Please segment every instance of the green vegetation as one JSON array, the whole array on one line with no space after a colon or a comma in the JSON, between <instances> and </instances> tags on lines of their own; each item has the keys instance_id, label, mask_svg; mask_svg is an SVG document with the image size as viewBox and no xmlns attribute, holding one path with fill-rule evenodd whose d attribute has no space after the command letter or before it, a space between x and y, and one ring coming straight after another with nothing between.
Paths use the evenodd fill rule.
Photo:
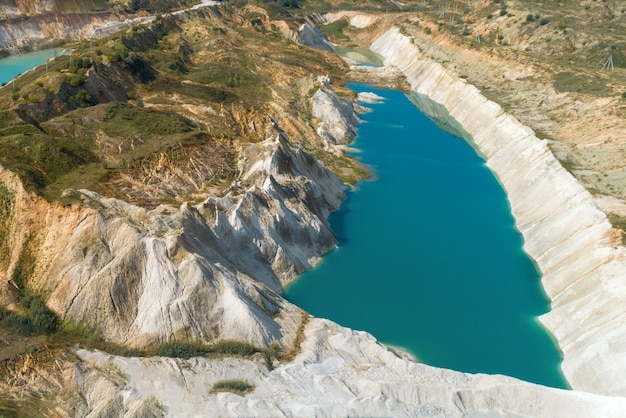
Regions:
<instances>
[{"instance_id":1,"label":"green vegetation","mask_svg":"<svg viewBox=\"0 0 626 418\"><path fill-rule=\"evenodd\" d=\"M234 393L243 396L248 393L254 390L254 385L250 384L243 380L237 379L233 379L229 380L224 380L216 382L211 390L211 393L228 392Z\"/></svg>"},{"instance_id":2,"label":"green vegetation","mask_svg":"<svg viewBox=\"0 0 626 418\"><path fill-rule=\"evenodd\" d=\"M333 154L327 153L321 150L315 149L308 149L308 151L314 158L322 163L327 168L337 175L344 182L351 185L355 185L359 180L368 178L369 174L368 169L359 162L345 155L340 156Z\"/></svg>"},{"instance_id":3,"label":"green vegetation","mask_svg":"<svg viewBox=\"0 0 626 418\"><path fill-rule=\"evenodd\" d=\"M239 88L244 87L249 88L261 85L261 78L253 73L249 68L241 67L234 63L228 66L211 64L204 69L196 71L189 75L189 78L194 81L205 84L214 84L218 86L226 86L232 88Z\"/></svg>"},{"instance_id":4,"label":"green vegetation","mask_svg":"<svg viewBox=\"0 0 626 418\"><path fill-rule=\"evenodd\" d=\"M155 355L167 357L186 358L201 356L220 357L225 356L248 357L262 350L248 343L239 341L229 340L222 340L210 345L194 341L173 341L160 344L154 351Z\"/></svg>"},{"instance_id":5,"label":"green vegetation","mask_svg":"<svg viewBox=\"0 0 626 418\"><path fill-rule=\"evenodd\" d=\"M8 395L0 393L0 418L41 418L54 416L54 411L51 410L45 399L40 399L35 396L27 395L22 395L18 401L9 397Z\"/></svg>"},{"instance_id":6,"label":"green vegetation","mask_svg":"<svg viewBox=\"0 0 626 418\"><path fill-rule=\"evenodd\" d=\"M602 78L596 75L588 75L582 72L576 73L565 71L556 74L554 78L554 88L561 92L574 92L604 96L610 94L611 88L606 85L606 81Z\"/></svg>"},{"instance_id":7,"label":"green vegetation","mask_svg":"<svg viewBox=\"0 0 626 418\"><path fill-rule=\"evenodd\" d=\"M157 347L154 353L158 356L181 358L188 358L207 355L208 350L208 346L200 342L190 341L174 341L170 342L164 343Z\"/></svg>"},{"instance_id":8,"label":"green vegetation","mask_svg":"<svg viewBox=\"0 0 626 418\"><path fill-rule=\"evenodd\" d=\"M619 228L622 232L622 245L626 245L626 216L621 216L614 213L610 213L608 216L610 222L614 228Z\"/></svg>"},{"instance_id":9,"label":"green vegetation","mask_svg":"<svg viewBox=\"0 0 626 418\"><path fill-rule=\"evenodd\" d=\"M143 108L139 108L125 103L118 102L114 102L106 105L102 122L97 122L92 125L96 129L102 129L110 135L115 136L123 135L129 132L133 132L147 139L154 136L163 136L173 135L190 132L198 128L192 121L178 114L169 112L162 112Z\"/></svg>"},{"instance_id":10,"label":"green vegetation","mask_svg":"<svg viewBox=\"0 0 626 418\"><path fill-rule=\"evenodd\" d=\"M292 97L291 86L297 79L314 74L329 73L337 85L344 83L346 67L339 58L291 44L268 27L261 12L241 12L229 5L223 5L221 17L196 15L192 20L164 15L151 24L135 27L93 44L85 43L78 47L72 57L60 57L51 62L47 75L41 67L20 78L15 89L0 89L0 103L6 103L0 113L0 164L18 175L26 188L50 200L66 204L78 202L79 194L63 193L68 189L91 189L107 196L128 198L130 194L121 191L120 186L136 188L149 166L167 157L171 164L190 160L185 151L201 152L205 159L213 158L216 165L232 169L217 170L211 184L219 184L233 174L232 153L216 152L216 144L227 140L234 150L238 141L257 141L261 135L250 131L248 117L266 117L276 111L267 105L278 83L286 100L292 100L300 113L300 97ZM147 200L137 191L131 203L153 207L159 203L177 201L179 197L166 194ZM194 122L180 103L213 110ZM191 195L195 190L180 190L180 198ZM236 24L241 18L250 20L251 26ZM151 7L136 2L133 7ZM218 116L215 111L221 109L227 112Z\"/></svg>"},{"instance_id":11,"label":"green vegetation","mask_svg":"<svg viewBox=\"0 0 626 418\"><path fill-rule=\"evenodd\" d=\"M344 31L349 25L347 21L342 19L332 22L332 23L320 26L320 29L328 36L331 41L339 43L344 42L349 39L344 32Z\"/></svg>"},{"instance_id":12,"label":"green vegetation","mask_svg":"<svg viewBox=\"0 0 626 418\"><path fill-rule=\"evenodd\" d=\"M38 130L32 125L22 125L18 126L12 126L2 131L3 138L0 142L0 164L19 175L28 190L40 190L60 177L81 165L99 160L84 143L68 137L51 137Z\"/></svg>"},{"instance_id":13,"label":"green vegetation","mask_svg":"<svg viewBox=\"0 0 626 418\"><path fill-rule=\"evenodd\" d=\"M0 261L0 268L7 268L8 252L8 245L9 224L13 211L13 194L2 184L0 184Z\"/></svg>"}]
</instances>

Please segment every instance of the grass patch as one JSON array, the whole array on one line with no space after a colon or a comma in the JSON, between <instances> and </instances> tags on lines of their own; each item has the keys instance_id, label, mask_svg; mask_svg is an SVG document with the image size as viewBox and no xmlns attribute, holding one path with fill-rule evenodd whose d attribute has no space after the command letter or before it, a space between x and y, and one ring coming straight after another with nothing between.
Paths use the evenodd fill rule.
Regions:
<instances>
[{"instance_id":1,"label":"grass patch","mask_svg":"<svg viewBox=\"0 0 626 418\"><path fill-rule=\"evenodd\" d=\"M173 341L160 344L153 351L155 355L164 357L187 358L200 356L205 357L227 357L231 356L240 357L248 357L262 351L262 350L248 343L234 340L223 340L210 344L205 344L201 342L193 341Z\"/></svg>"},{"instance_id":2,"label":"grass patch","mask_svg":"<svg viewBox=\"0 0 626 418\"><path fill-rule=\"evenodd\" d=\"M189 75L189 79L204 84L213 84L235 88L258 86L262 83L260 77L245 69L239 66L235 66L229 67L221 65L211 65L203 69L196 71Z\"/></svg>"},{"instance_id":3,"label":"grass patch","mask_svg":"<svg viewBox=\"0 0 626 418\"><path fill-rule=\"evenodd\" d=\"M565 71L555 74L553 83L555 88L560 92L574 92L599 96L604 96L609 95L612 91L601 78L596 76L592 77L582 73L574 73Z\"/></svg>"},{"instance_id":4,"label":"grass patch","mask_svg":"<svg viewBox=\"0 0 626 418\"><path fill-rule=\"evenodd\" d=\"M616 228L622 230L622 245L626 245L626 216L621 216L614 213L609 213L608 216L609 221L615 229Z\"/></svg>"},{"instance_id":5,"label":"grass patch","mask_svg":"<svg viewBox=\"0 0 626 418\"><path fill-rule=\"evenodd\" d=\"M48 339L47 345L51 348L59 348L61 349L69 347L78 346L91 350L95 349L119 356L144 356L143 352L139 350L127 347L108 341L102 336L101 332L87 325L73 321L65 320L58 328L57 332L51 335Z\"/></svg>"},{"instance_id":6,"label":"grass patch","mask_svg":"<svg viewBox=\"0 0 626 418\"><path fill-rule=\"evenodd\" d=\"M341 180L350 185L355 185L359 180L368 178L369 173L363 165L357 161L345 155L339 156L317 149L310 149L308 150L315 159L319 161L341 179Z\"/></svg>"},{"instance_id":7,"label":"grass patch","mask_svg":"<svg viewBox=\"0 0 626 418\"><path fill-rule=\"evenodd\" d=\"M146 137L168 135L189 132L197 128L193 122L186 118L175 113L156 111L119 102L114 102L107 106L105 116L102 124L96 123L93 128L97 129L100 128L104 130L110 135L115 136L119 136L134 132Z\"/></svg>"},{"instance_id":8,"label":"grass patch","mask_svg":"<svg viewBox=\"0 0 626 418\"><path fill-rule=\"evenodd\" d=\"M309 313L303 311L301 315L301 322L296 334L294 341L291 348L281 357L281 360L288 362L292 361L302 350L301 345L305 338L304 331L310 319Z\"/></svg>"},{"instance_id":9,"label":"grass patch","mask_svg":"<svg viewBox=\"0 0 626 418\"><path fill-rule=\"evenodd\" d=\"M344 41L349 40L348 36L343 32L349 25L347 21L343 19L341 19L334 22L324 25L320 26L320 28L325 35L332 41Z\"/></svg>"},{"instance_id":10,"label":"grass patch","mask_svg":"<svg viewBox=\"0 0 626 418\"><path fill-rule=\"evenodd\" d=\"M28 394L21 394L19 400L13 399L8 395L0 394L0 418L42 418L46 417L57 416L56 412L51 409L51 404L44 399Z\"/></svg>"},{"instance_id":11,"label":"grass patch","mask_svg":"<svg viewBox=\"0 0 626 418\"><path fill-rule=\"evenodd\" d=\"M204 100L217 103L231 103L238 100L239 96L236 94L221 88L205 85L184 83L174 78L166 76L160 76L150 87L153 92L161 92L168 95L177 94L186 96L191 98Z\"/></svg>"},{"instance_id":12,"label":"grass patch","mask_svg":"<svg viewBox=\"0 0 626 418\"><path fill-rule=\"evenodd\" d=\"M53 137L49 136L30 125L25 124L6 128L11 132L0 140L0 164L19 175L26 189L32 191L40 190L52 183L63 175L84 164L99 160L91 151L79 142L67 137Z\"/></svg>"},{"instance_id":13,"label":"grass patch","mask_svg":"<svg viewBox=\"0 0 626 418\"><path fill-rule=\"evenodd\" d=\"M227 380L222 380L215 383L212 388L210 393L229 392L237 394L242 396L253 391L255 386L243 380L237 379L231 379Z\"/></svg>"},{"instance_id":14,"label":"grass patch","mask_svg":"<svg viewBox=\"0 0 626 418\"><path fill-rule=\"evenodd\" d=\"M155 353L158 356L166 357L183 358L187 359L193 357L205 356L208 351L208 346L200 342L188 341L173 341L171 342L167 342L160 345L156 348Z\"/></svg>"}]
</instances>

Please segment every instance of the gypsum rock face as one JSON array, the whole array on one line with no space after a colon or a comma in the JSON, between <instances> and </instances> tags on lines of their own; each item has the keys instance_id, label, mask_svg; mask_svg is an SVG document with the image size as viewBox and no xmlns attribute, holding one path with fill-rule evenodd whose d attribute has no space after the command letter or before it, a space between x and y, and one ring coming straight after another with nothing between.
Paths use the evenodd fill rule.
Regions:
<instances>
[{"instance_id":1,"label":"gypsum rock face","mask_svg":"<svg viewBox=\"0 0 626 418\"><path fill-rule=\"evenodd\" d=\"M319 120L319 124L317 128L317 132L319 136L334 145L344 145L352 142L356 135L355 127L359 121L352 104L338 97L323 77L320 77L321 86L312 97L312 104L313 116Z\"/></svg>"},{"instance_id":2,"label":"gypsum rock face","mask_svg":"<svg viewBox=\"0 0 626 418\"><path fill-rule=\"evenodd\" d=\"M439 417L569 417L620 417L626 406L626 400L544 387L504 376L474 375L436 368L410 361L389 350L367 333L349 330L326 320L312 319L306 326L302 352L290 363L269 371L262 360L192 358L188 360L161 358L126 358L82 350L76 352L81 362L65 375L72 376L70 384L77 394L77 416L133 416L134 411L145 409L156 403L161 406L162 416L181 417L204 415L229 417L240 416L260 417L299 416L329 417L350 416ZM242 380L254 386L254 391L242 396L231 393L209 393L215 383L231 379Z\"/></svg>"},{"instance_id":3,"label":"gypsum rock face","mask_svg":"<svg viewBox=\"0 0 626 418\"><path fill-rule=\"evenodd\" d=\"M437 63L422 56L418 47L395 27L373 42L371 49L385 58L385 64L395 66L403 72L415 92L425 95L445 109L440 118L449 122L484 155L490 168L498 177L510 200L512 213L525 240L524 248L537 263L542 273L542 283L552 303L550 312L539 319L555 336L564 355L562 366L563 373L573 388L606 395L626 395L626 358L623 347L626 343L626 255L604 213L599 210L592 197L559 163L549 149L545 140L539 140L530 129L522 125L513 117L503 112L499 105L483 97L477 89L450 73Z\"/></svg>"},{"instance_id":4,"label":"gypsum rock face","mask_svg":"<svg viewBox=\"0 0 626 418\"><path fill-rule=\"evenodd\" d=\"M315 14L306 18L303 24L299 27L297 31L288 28L283 32L283 36L287 39L300 45L306 46L330 52L334 51L335 47L325 34L316 25L325 23L325 16L323 15Z\"/></svg>"},{"instance_id":5,"label":"gypsum rock face","mask_svg":"<svg viewBox=\"0 0 626 418\"><path fill-rule=\"evenodd\" d=\"M240 187L221 198L211 198L196 206L185 204L171 216L164 207L150 211L85 190L80 191L89 207L75 210L52 205L23 191L16 178L6 171L2 178L16 197L10 231L13 242L9 278L25 250L38 261L27 284L30 288L50 295L46 304L64 319L79 321L102 331L104 337L118 343L136 347L178 338L208 340L219 338L245 340L256 345L265 345L283 339L283 344L289 346L301 321L301 311L280 297L281 286L315 263L320 255L334 247L336 242L326 220L327 215L338 207L343 196L343 183L303 151L292 149L281 135L249 148L243 163Z\"/></svg>"},{"instance_id":6,"label":"gypsum rock face","mask_svg":"<svg viewBox=\"0 0 626 418\"><path fill-rule=\"evenodd\" d=\"M27 20L7 21L0 23L0 48L18 49L37 43L57 39L83 39L100 34L102 38L110 32L99 33L98 28L102 28L116 26L118 31L123 28L111 21L117 21L120 17L112 13L103 14L50 14L34 16Z\"/></svg>"},{"instance_id":7,"label":"gypsum rock face","mask_svg":"<svg viewBox=\"0 0 626 418\"><path fill-rule=\"evenodd\" d=\"M100 39L130 27L155 21L156 16L146 16L124 19L118 14L113 12L93 13L59 13L56 3L52 1L46 1L32 0L35 6L30 7L22 0L19 8L8 5L4 6L0 5L0 19L4 15L12 20L0 22L0 48L7 48L16 52L37 43L54 40ZM216 12L215 1L204 1L188 9L176 11L172 15L180 16L190 12L211 15ZM25 10L37 13L25 19L19 18L25 14Z\"/></svg>"},{"instance_id":8,"label":"gypsum rock face","mask_svg":"<svg viewBox=\"0 0 626 418\"><path fill-rule=\"evenodd\" d=\"M324 33L318 28L316 24L311 18L307 18L304 24L302 24L298 31L297 38L299 44L331 52L335 51L335 46L330 41Z\"/></svg>"},{"instance_id":9,"label":"gypsum rock face","mask_svg":"<svg viewBox=\"0 0 626 418\"><path fill-rule=\"evenodd\" d=\"M0 6L0 19L11 19L18 18L24 15L33 14L39 14L53 11L57 9L57 6L54 0L5 0Z\"/></svg>"}]
</instances>

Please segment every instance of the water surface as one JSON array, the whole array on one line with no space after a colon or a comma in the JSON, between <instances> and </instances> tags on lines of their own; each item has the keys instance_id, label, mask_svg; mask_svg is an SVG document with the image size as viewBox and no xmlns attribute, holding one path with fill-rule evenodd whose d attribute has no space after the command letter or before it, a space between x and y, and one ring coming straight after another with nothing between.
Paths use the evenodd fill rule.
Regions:
<instances>
[{"instance_id":1,"label":"water surface","mask_svg":"<svg viewBox=\"0 0 626 418\"><path fill-rule=\"evenodd\" d=\"M375 110L363 115L354 147L358 149L358 158L372 166L375 180L362 182L330 219L341 246L326 256L318 267L306 273L285 291L287 298L316 316L328 318L350 328L368 331L384 343L405 348L427 364L468 372L505 374L536 383L562 388L567 386L559 370L561 356L549 334L537 322L536 317L549 309L549 304L540 286L539 275L532 260L523 252L521 234L516 230L505 193L484 162L466 142L442 131L423 115L398 91L373 89L363 85L352 85L357 91L373 91L386 98L382 104L367 105Z\"/></svg>"},{"instance_id":2,"label":"water surface","mask_svg":"<svg viewBox=\"0 0 626 418\"><path fill-rule=\"evenodd\" d=\"M24 54L13 55L2 59L0 59L0 83L7 83L12 80L16 76L43 64L48 60L62 54L62 49L57 48L32 52Z\"/></svg>"}]
</instances>

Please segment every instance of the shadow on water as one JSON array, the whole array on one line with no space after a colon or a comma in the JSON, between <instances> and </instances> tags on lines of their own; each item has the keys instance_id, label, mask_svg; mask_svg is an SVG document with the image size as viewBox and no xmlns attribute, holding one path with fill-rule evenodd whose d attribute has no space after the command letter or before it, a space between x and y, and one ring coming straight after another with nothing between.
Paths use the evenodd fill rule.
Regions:
<instances>
[{"instance_id":1,"label":"shadow on water","mask_svg":"<svg viewBox=\"0 0 626 418\"><path fill-rule=\"evenodd\" d=\"M328 219L330 226L338 242L339 246L347 245L349 241L345 228L345 224L346 218L348 218L350 214L350 204L353 198L355 191L351 190L347 190L345 194L345 199L342 201L341 208L330 215Z\"/></svg>"}]
</instances>

